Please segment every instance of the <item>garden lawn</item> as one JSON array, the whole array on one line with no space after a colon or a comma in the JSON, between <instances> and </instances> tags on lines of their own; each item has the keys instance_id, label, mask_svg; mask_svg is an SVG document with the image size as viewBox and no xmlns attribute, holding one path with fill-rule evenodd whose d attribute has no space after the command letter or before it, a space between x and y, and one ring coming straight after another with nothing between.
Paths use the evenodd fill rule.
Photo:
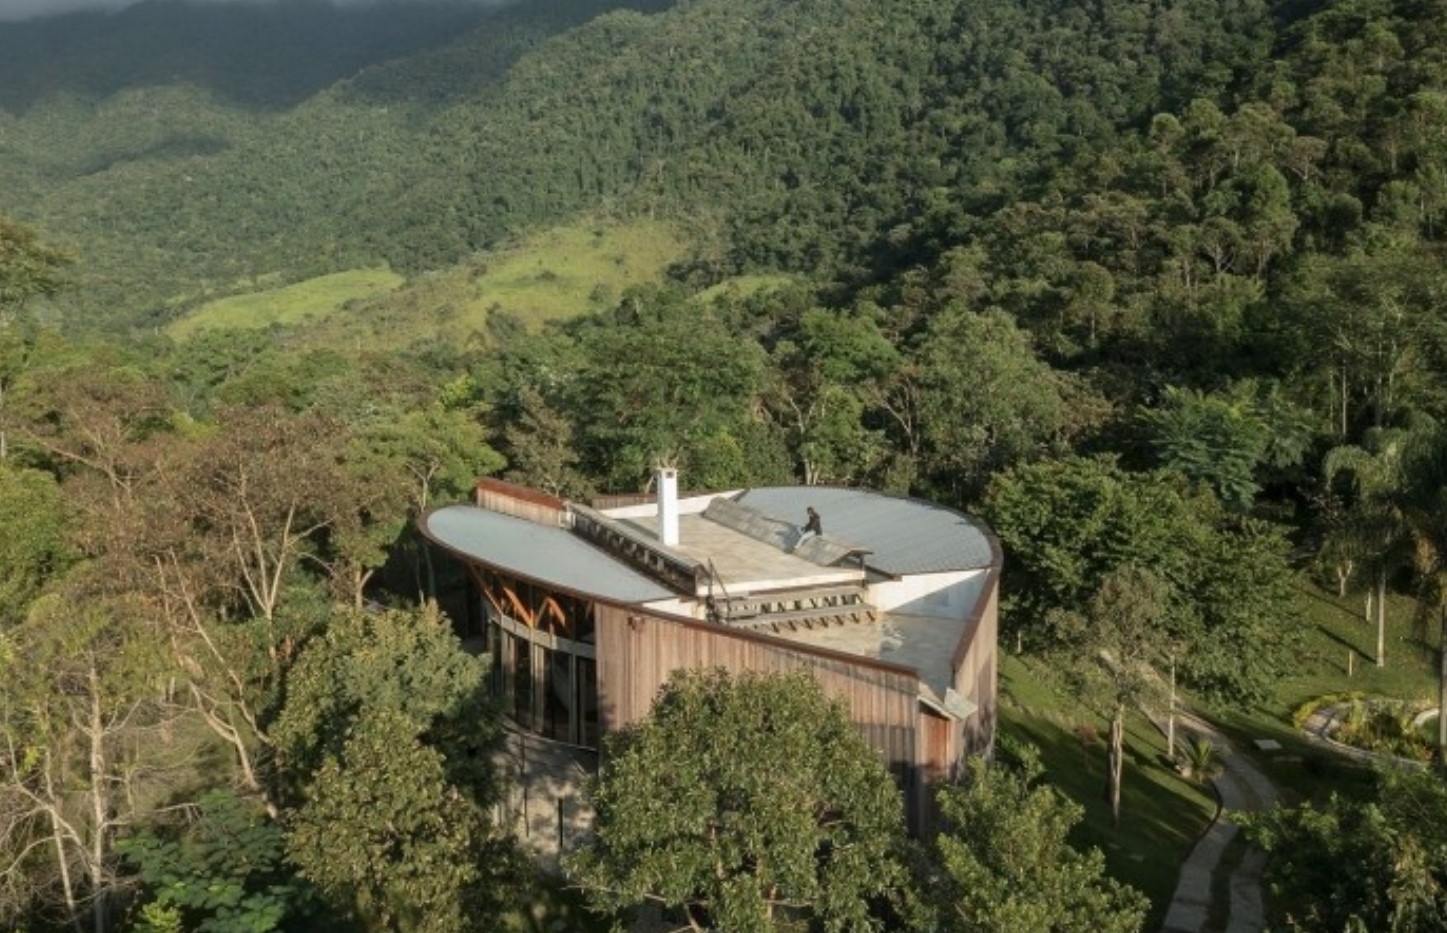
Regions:
<instances>
[{"instance_id":1,"label":"garden lawn","mask_svg":"<svg viewBox=\"0 0 1447 933\"><path fill-rule=\"evenodd\" d=\"M1370 770L1305 740L1292 721L1293 713L1305 702L1329 694L1352 692L1409 701L1436 699L1437 619L1424 617L1416 600L1404 595L1389 594L1386 666L1378 669L1373 662L1376 641L1375 624L1363 620L1363 602L1359 594L1340 599L1303 577L1297 591L1300 649L1296 652L1297 668L1277 683L1269 697L1259 705L1244 709L1204 707L1203 711L1239 744L1262 738L1273 739L1283 745L1280 751L1254 754L1254 758L1287 794L1288 800L1323 799L1332 792L1348 792L1365 787L1370 782ZM1355 655L1348 675L1348 651Z\"/></svg>"},{"instance_id":2,"label":"garden lawn","mask_svg":"<svg viewBox=\"0 0 1447 933\"><path fill-rule=\"evenodd\" d=\"M1040 749L1049 782L1085 809L1085 818L1072 837L1077 845L1099 847L1105 854L1110 875L1145 892L1153 906L1148 928L1158 927L1177 884L1179 867L1216 813L1217 801L1210 790L1182 779L1165 764L1165 738L1141 715L1128 718L1120 827L1113 830L1105 797L1106 734L1108 727L1105 716L1082 705L1078 698L1054 683L1039 662L1001 654L1000 734L1004 740L1026 740Z\"/></svg>"}]
</instances>

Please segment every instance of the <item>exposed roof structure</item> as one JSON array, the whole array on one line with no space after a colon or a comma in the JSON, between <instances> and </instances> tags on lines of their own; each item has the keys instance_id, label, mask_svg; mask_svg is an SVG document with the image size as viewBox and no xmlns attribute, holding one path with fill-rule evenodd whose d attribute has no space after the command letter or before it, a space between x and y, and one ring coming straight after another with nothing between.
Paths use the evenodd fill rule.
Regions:
<instances>
[{"instance_id":1,"label":"exposed roof structure","mask_svg":"<svg viewBox=\"0 0 1447 933\"><path fill-rule=\"evenodd\" d=\"M825 533L830 538L849 542L872 552L865 561L870 567L895 576L984 568L992 564L992 543L984 531L958 512L925 501L860 490L834 487L765 487L746 490L737 496L737 501L777 520L801 524L805 506L812 506L820 513Z\"/></svg>"},{"instance_id":2,"label":"exposed roof structure","mask_svg":"<svg viewBox=\"0 0 1447 933\"><path fill-rule=\"evenodd\" d=\"M452 505L430 512L424 519L424 530L435 542L460 554L482 559L495 566L567 591L590 593L622 603L637 604L670 598L677 594L632 569L563 528L541 524L472 505Z\"/></svg>"}]
</instances>

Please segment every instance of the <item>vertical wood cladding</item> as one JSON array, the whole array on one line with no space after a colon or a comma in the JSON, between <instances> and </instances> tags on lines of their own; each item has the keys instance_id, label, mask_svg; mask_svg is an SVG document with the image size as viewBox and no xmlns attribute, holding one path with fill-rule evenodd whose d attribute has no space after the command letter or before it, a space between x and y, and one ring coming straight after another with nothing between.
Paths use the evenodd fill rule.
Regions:
<instances>
[{"instance_id":1,"label":"vertical wood cladding","mask_svg":"<svg viewBox=\"0 0 1447 933\"><path fill-rule=\"evenodd\" d=\"M923 746L917 740L921 715L918 680L911 672L891 666L801 650L779 641L741 634L714 626L657 618L643 612L598 604L597 617L599 714L604 732L619 729L646 716L661 685L678 669L721 667L731 671L784 672L803 668L810 670L828 696L842 702L865 738L884 755L887 764L907 790L912 815L920 811L925 792L923 780L927 772L937 773L949 763L922 761Z\"/></svg>"},{"instance_id":2,"label":"vertical wood cladding","mask_svg":"<svg viewBox=\"0 0 1447 933\"><path fill-rule=\"evenodd\" d=\"M561 525L568 510L564 501L527 487L491 478L484 478L477 481L474 488L474 501L477 506L493 511L545 525L556 526Z\"/></svg>"}]
</instances>

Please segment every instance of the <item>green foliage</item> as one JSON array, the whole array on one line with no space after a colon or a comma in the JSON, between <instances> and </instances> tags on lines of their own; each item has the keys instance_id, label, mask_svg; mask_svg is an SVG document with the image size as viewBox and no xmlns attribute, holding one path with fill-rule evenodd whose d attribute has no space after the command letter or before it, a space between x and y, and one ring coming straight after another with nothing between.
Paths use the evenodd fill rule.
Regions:
<instances>
[{"instance_id":1,"label":"green foliage","mask_svg":"<svg viewBox=\"0 0 1447 933\"><path fill-rule=\"evenodd\" d=\"M1190 779L1202 783L1206 783L1222 773L1225 767L1224 752L1210 739L1198 736L1191 738L1182 745L1179 767L1184 775Z\"/></svg>"},{"instance_id":2,"label":"green foliage","mask_svg":"<svg viewBox=\"0 0 1447 933\"><path fill-rule=\"evenodd\" d=\"M1036 751L1027 746L1020 750L1017 766L971 759L964 782L941 786L937 799L944 827L934 844L939 869L927 893L936 913L935 929L952 933L1028 933L1045 930L1061 933L1127 933L1143 928L1148 903L1139 892L1107 876L1099 849L1079 850L1068 840L1083 811L1048 784L1040 783L1043 771Z\"/></svg>"},{"instance_id":3,"label":"green foliage","mask_svg":"<svg viewBox=\"0 0 1447 933\"><path fill-rule=\"evenodd\" d=\"M1029 336L1001 311L977 314L950 306L932 320L920 353L921 415L925 443L936 486L954 486L952 500L974 499L994 472L1061 451L1066 418L1061 376L1036 357Z\"/></svg>"},{"instance_id":4,"label":"green foliage","mask_svg":"<svg viewBox=\"0 0 1447 933\"><path fill-rule=\"evenodd\" d=\"M1379 774L1377 790L1362 801L1334 795L1324 806L1306 805L1240 817L1247 836L1271 855L1265 875L1272 892L1271 913L1292 930L1329 932L1352 928L1420 933L1440 929L1441 918L1447 911L1447 787L1438 773L1415 770L1396 770Z\"/></svg>"},{"instance_id":5,"label":"green foliage","mask_svg":"<svg viewBox=\"0 0 1447 933\"><path fill-rule=\"evenodd\" d=\"M1185 683L1212 694L1235 698L1257 696L1282 669L1293 637L1289 628L1290 582L1286 542L1279 532L1261 523L1228 519L1209 497L1188 496L1172 473L1132 474L1107 461L1076 459L1019 467L996 477L985 503L985 514L1004 545L1013 572L1005 582L1004 622L1038 649L1070 641L1051 630L1050 618L1088 603L1112 574L1131 567L1148 572L1167 585L1165 604L1155 634L1159 657L1175 651Z\"/></svg>"},{"instance_id":6,"label":"green foliage","mask_svg":"<svg viewBox=\"0 0 1447 933\"><path fill-rule=\"evenodd\" d=\"M720 435L730 435L737 441L748 429L752 404L764 387L765 359L757 344L738 340L711 314L700 315L677 291L641 290L628 294L610 315L598 321L583 319L576 328L577 352L582 363L566 390L573 404L587 415L577 424L581 460L615 489L642 488L659 458L675 458L684 475L711 474L724 485L748 481L719 463Z\"/></svg>"},{"instance_id":7,"label":"green foliage","mask_svg":"<svg viewBox=\"0 0 1447 933\"><path fill-rule=\"evenodd\" d=\"M70 525L59 487L49 474L16 466L12 462L0 460L0 629L19 622L47 582L64 572L74 555L67 538Z\"/></svg>"},{"instance_id":8,"label":"green foliage","mask_svg":"<svg viewBox=\"0 0 1447 933\"><path fill-rule=\"evenodd\" d=\"M496 911L487 873L497 871L499 853L490 851L486 817L477 801L459 793L447 777L447 759L419 739L416 723L395 708L382 708L358 720L337 754L328 754L307 785L305 802L294 811L288 829L285 850L304 878L313 883L331 904L369 925L404 931L463 933Z\"/></svg>"},{"instance_id":9,"label":"green foliage","mask_svg":"<svg viewBox=\"0 0 1447 933\"><path fill-rule=\"evenodd\" d=\"M500 893L496 888L510 861L505 845L494 835L486 812L498 792L488 753L501 734L498 719L485 694L485 662L464 653L446 620L434 610L345 613L335 617L324 636L311 642L298 658L289 677L286 704L273 730L289 777L300 790L300 804L293 810L286 838L286 854L334 907L366 922L404 930L463 931L496 912Z\"/></svg>"},{"instance_id":10,"label":"green foliage","mask_svg":"<svg viewBox=\"0 0 1447 933\"><path fill-rule=\"evenodd\" d=\"M1305 454L1310 433L1300 414L1286 410L1267 410L1250 394L1252 387L1245 384L1228 395L1207 395L1187 389L1167 388L1164 405L1143 415L1150 441L1162 466L1182 473L1194 482L1205 483L1227 507L1243 512L1250 510L1260 489L1259 470L1268 463L1277 468L1296 466Z\"/></svg>"},{"instance_id":11,"label":"green foliage","mask_svg":"<svg viewBox=\"0 0 1447 933\"><path fill-rule=\"evenodd\" d=\"M43 242L34 230L0 214L0 326L9 326L8 313L30 297L53 293L59 286L59 272L70 260L65 254Z\"/></svg>"},{"instance_id":12,"label":"green foliage","mask_svg":"<svg viewBox=\"0 0 1447 933\"><path fill-rule=\"evenodd\" d=\"M426 744L440 751L448 764L448 777L480 804L490 804L495 789L486 751L500 736L500 722L485 693L486 660L463 652L447 618L431 607L415 611L352 611L335 614L323 635L309 643L294 663L287 681L287 703L272 730L290 775L303 784L325 760L340 760L347 736L369 717L383 713L409 721L414 736L425 737Z\"/></svg>"},{"instance_id":13,"label":"green foliage","mask_svg":"<svg viewBox=\"0 0 1447 933\"><path fill-rule=\"evenodd\" d=\"M266 933L286 927L289 916L294 922L306 907L310 892L291 878L291 867L284 862L282 830L256 806L225 790L212 790L198 801L196 821L162 833L147 830L117 843L118 852L138 868L139 878L151 898L142 904L138 931L193 930L202 933Z\"/></svg>"},{"instance_id":14,"label":"green foliage","mask_svg":"<svg viewBox=\"0 0 1447 933\"><path fill-rule=\"evenodd\" d=\"M665 685L646 720L609 738L606 764L593 794L597 815L594 842L571 862L570 870L596 907L609 912L652 900L685 912L702 928L723 931L785 930L793 917L809 918L831 932L879 929L872 907L880 899L897 895L907 883L901 856L903 813L900 797L876 752L867 746L840 706L827 700L808 674L773 675L679 672Z\"/></svg>"}]
</instances>

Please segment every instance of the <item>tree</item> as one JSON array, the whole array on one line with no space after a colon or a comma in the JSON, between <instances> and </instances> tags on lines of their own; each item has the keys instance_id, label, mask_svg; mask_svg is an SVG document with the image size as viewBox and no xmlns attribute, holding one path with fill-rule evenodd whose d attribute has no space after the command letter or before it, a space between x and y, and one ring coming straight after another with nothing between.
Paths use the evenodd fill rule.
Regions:
<instances>
[{"instance_id":1,"label":"tree","mask_svg":"<svg viewBox=\"0 0 1447 933\"><path fill-rule=\"evenodd\" d=\"M810 309L787 327L787 334L772 347L772 379L766 398L784 428L798 464L799 475L805 485L856 482L883 453L882 437L862 424L864 390L900 364L897 353L869 317Z\"/></svg>"},{"instance_id":2,"label":"tree","mask_svg":"<svg viewBox=\"0 0 1447 933\"><path fill-rule=\"evenodd\" d=\"M395 709L380 709L359 720L337 754L328 754L307 786L305 802L290 815L286 850L301 872L336 907L374 929L423 933L461 933L474 929L497 909L489 896L486 872L498 870L497 853L491 852L489 823L481 806L449 781L444 756L421 741L415 721Z\"/></svg>"},{"instance_id":3,"label":"tree","mask_svg":"<svg viewBox=\"0 0 1447 933\"><path fill-rule=\"evenodd\" d=\"M1279 469L1296 466L1304 456L1310 438L1309 427L1301 413L1272 393L1258 394L1254 382L1243 381L1226 393L1206 395L1192 390L1167 387L1163 404L1142 414L1148 437L1161 465L1181 472L1194 482L1206 483L1223 503L1239 513L1249 511L1260 488L1259 470L1266 465Z\"/></svg>"},{"instance_id":4,"label":"tree","mask_svg":"<svg viewBox=\"0 0 1447 933\"><path fill-rule=\"evenodd\" d=\"M52 476L43 472L19 467L0 459L0 630L23 619L31 602L49 580L62 572L74 556L67 540L68 520L60 491Z\"/></svg>"},{"instance_id":5,"label":"tree","mask_svg":"<svg viewBox=\"0 0 1447 933\"><path fill-rule=\"evenodd\" d=\"M501 723L486 691L487 660L464 652L447 618L430 605L416 610L342 611L332 617L325 632L305 647L288 674L287 701L272 730L289 777L303 785L326 757L339 758L345 738L359 721L379 710L390 710L412 721L415 732L445 756L452 776L485 805L496 791L492 769L484 753L501 737Z\"/></svg>"},{"instance_id":6,"label":"tree","mask_svg":"<svg viewBox=\"0 0 1447 933\"><path fill-rule=\"evenodd\" d=\"M1069 833L1082 819L1082 809L1039 780L1044 771L1034 748L1020 748L1016 765L970 758L965 781L941 786L937 799L943 828L933 844L936 865L925 893L937 919L933 928L944 933L1126 933L1141 930L1149 904L1141 893L1106 876L1103 857L1099 849L1078 850L1069 843Z\"/></svg>"},{"instance_id":7,"label":"tree","mask_svg":"<svg viewBox=\"0 0 1447 933\"><path fill-rule=\"evenodd\" d=\"M487 814L499 791L489 755L502 734L497 713L485 695L486 661L464 653L447 620L431 608L418 611L346 612L334 617L326 633L305 647L288 677L288 700L273 730L289 781L301 803L290 812L286 853L334 906L383 930L460 931L473 929L497 909L499 878L511 865L506 845L492 828Z\"/></svg>"},{"instance_id":8,"label":"tree","mask_svg":"<svg viewBox=\"0 0 1447 933\"><path fill-rule=\"evenodd\" d=\"M466 498L476 478L493 473L503 466L503 458L488 444L486 433L469 408L434 404L406 412L388 411L355 431L348 448L343 468L353 506L339 514L329 541L335 557L329 572L353 605L361 609L366 586L401 538L419 554L427 566L426 581L418 580L418 591L431 599L436 590L430 550L416 541L410 525L440 497L453 501Z\"/></svg>"},{"instance_id":9,"label":"tree","mask_svg":"<svg viewBox=\"0 0 1447 933\"><path fill-rule=\"evenodd\" d=\"M53 293L60 285L59 271L71 261L64 253L43 243L33 229L0 215L0 330L12 324L11 312L31 297Z\"/></svg>"},{"instance_id":10,"label":"tree","mask_svg":"<svg viewBox=\"0 0 1447 933\"><path fill-rule=\"evenodd\" d=\"M574 412L584 462L618 489L638 488L647 482L657 458L675 456L688 476L727 473L709 460L708 451L721 449L716 440L720 434L741 435L765 386L765 356L757 344L729 332L712 314L700 314L675 292L638 290L627 295L609 317L582 319L577 338L584 362L568 387L569 408ZM730 476L728 483L745 484L749 477Z\"/></svg>"},{"instance_id":11,"label":"tree","mask_svg":"<svg viewBox=\"0 0 1447 933\"><path fill-rule=\"evenodd\" d=\"M955 500L967 500L978 494L991 474L1017 463L1028 462L1058 449L1067 419L1062 391L1063 377L1036 356L1027 333L1019 329L1005 312L978 314L950 306L931 321L929 334L920 351L920 403L926 471L937 485L949 488Z\"/></svg>"},{"instance_id":12,"label":"tree","mask_svg":"<svg viewBox=\"0 0 1447 933\"><path fill-rule=\"evenodd\" d=\"M1179 473L1127 473L1110 460L1074 459L1020 466L996 477L985 500L984 515L1001 539L1013 571L1005 579L1001 621L1023 650L1042 652L1070 649L1069 628L1056 625L1061 613L1077 613L1099 595L1108 577L1131 566L1169 584L1159 626L1153 631L1155 660L1175 658L1183 684L1217 698L1238 701L1259 698L1288 661L1293 640L1291 582L1287 542L1278 528L1225 513L1208 490L1191 491Z\"/></svg>"},{"instance_id":13,"label":"tree","mask_svg":"<svg viewBox=\"0 0 1447 933\"><path fill-rule=\"evenodd\" d=\"M226 790L212 790L203 795L194 808L194 818L180 826L147 828L118 842L117 849L138 871L144 890L142 910L174 912L176 928L206 933L265 933L284 928L287 920L305 912L312 891L292 875L284 858L282 829L255 805Z\"/></svg>"},{"instance_id":14,"label":"tree","mask_svg":"<svg viewBox=\"0 0 1447 933\"><path fill-rule=\"evenodd\" d=\"M1329 486L1342 475L1349 477L1353 499L1347 519L1334 531L1347 544L1336 544L1360 555L1363 564L1370 568L1376 593L1376 666L1385 667L1386 617L1386 592L1390 575L1410 562L1412 530L1405 508L1411 481L1404 458L1406 449L1412 442L1407 432L1397 429L1371 429L1365 434L1365 447L1343 446L1329 452L1323 464L1324 479Z\"/></svg>"},{"instance_id":15,"label":"tree","mask_svg":"<svg viewBox=\"0 0 1447 933\"><path fill-rule=\"evenodd\" d=\"M1102 581L1083 613L1061 609L1052 614L1057 655L1083 693L1095 696L1106 709L1109 723L1106 800L1110 804L1113 825L1119 825L1124 763L1124 733L1126 712L1139 706L1148 693L1159 692L1160 681L1151 667L1167 660L1171 643L1165 618L1171 598L1167 582L1137 565L1127 564L1111 571Z\"/></svg>"},{"instance_id":16,"label":"tree","mask_svg":"<svg viewBox=\"0 0 1447 933\"><path fill-rule=\"evenodd\" d=\"M1272 911L1281 922L1306 933L1335 933L1342 930L1381 930L1396 933L1430 933L1441 929L1442 918L1447 915L1447 785L1438 773L1412 770L1395 770L1379 773L1375 789L1361 800L1334 795L1323 805L1307 803L1296 807L1279 807L1262 814L1237 814L1247 836L1270 855L1265 873Z\"/></svg>"},{"instance_id":17,"label":"tree","mask_svg":"<svg viewBox=\"0 0 1447 933\"><path fill-rule=\"evenodd\" d=\"M900 795L881 762L838 705L829 701L808 674L731 676L717 670L678 673L663 687L648 718L609 737L603 770L592 792L597 815L593 843L569 862L569 870L597 909L611 911L650 901L681 911L690 929L747 932L783 929L790 917L810 917L832 932L878 929L871 904L900 892L907 883L899 849L904 833Z\"/></svg>"},{"instance_id":18,"label":"tree","mask_svg":"<svg viewBox=\"0 0 1447 933\"><path fill-rule=\"evenodd\" d=\"M146 819L159 804L158 791L168 786L195 749L166 741L163 652L154 635L114 602L101 602L81 594L54 593L37 601L25 622L0 638L0 677L7 686L0 694L0 875L0 924L20 923L29 912L82 930L87 912L93 933L106 933L126 881L114 844L123 828Z\"/></svg>"}]
</instances>

